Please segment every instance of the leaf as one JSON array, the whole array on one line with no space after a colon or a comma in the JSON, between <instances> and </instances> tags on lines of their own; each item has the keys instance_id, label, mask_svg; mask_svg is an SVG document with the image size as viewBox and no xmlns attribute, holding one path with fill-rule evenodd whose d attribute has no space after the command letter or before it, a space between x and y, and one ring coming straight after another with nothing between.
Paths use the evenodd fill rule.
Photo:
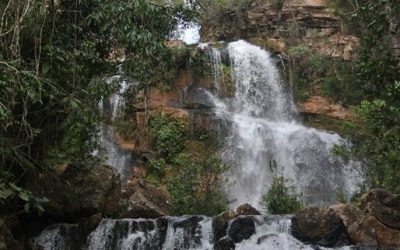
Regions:
<instances>
[{"instance_id":1,"label":"leaf","mask_svg":"<svg viewBox=\"0 0 400 250\"><path fill-rule=\"evenodd\" d=\"M50 68L50 65L46 63L43 63L42 65L41 72L43 75L47 74Z\"/></svg>"},{"instance_id":2,"label":"leaf","mask_svg":"<svg viewBox=\"0 0 400 250\"><path fill-rule=\"evenodd\" d=\"M0 192L0 199L6 199L13 195L14 192L10 189L1 189Z\"/></svg>"},{"instance_id":3,"label":"leaf","mask_svg":"<svg viewBox=\"0 0 400 250\"><path fill-rule=\"evenodd\" d=\"M18 192L22 191L22 188L19 187L14 184L14 183L11 182L7 184L14 190Z\"/></svg>"},{"instance_id":4,"label":"leaf","mask_svg":"<svg viewBox=\"0 0 400 250\"><path fill-rule=\"evenodd\" d=\"M30 197L29 197L28 193L24 192L20 192L18 195L20 199L24 200L25 201L29 201Z\"/></svg>"},{"instance_id":5,"label":"leaf","mask_svg":"<svg viewBox=\"0 0 400 250\"><path fill-rule=\"evenodd\" d=\"M30 204L28 203L27 202L24 206L24 210L27 214L30 210Z\"/></svg>"}]
</instances>

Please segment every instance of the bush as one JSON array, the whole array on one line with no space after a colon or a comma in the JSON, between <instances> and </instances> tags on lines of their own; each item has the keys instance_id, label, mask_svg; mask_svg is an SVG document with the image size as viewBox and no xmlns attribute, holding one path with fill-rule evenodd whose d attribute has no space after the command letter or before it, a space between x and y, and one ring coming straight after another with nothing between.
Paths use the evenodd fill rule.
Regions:
<instances>
[{"instance_id":1,"label":"bush","mask_svg":"<svg viewBox=\"0 0 400 250\"><path fill-rule=\"evenodd\" d=\"M186 154L182 154L175 159L176 169L166 180L168 189L171 195L172 201L172 207L171 212L175 215L190 214L215 215L227 210L227 201L219 185L223 174L227 171L227 167L216 155L199 161L192 160L190 155Z\"/></svg>"},{"instance_id":2,"label":"bush","mask_svg":"<svg viewBox=\"0 0 400 250\"><path fill-rule=\"evenodd\" d=\"M185 139L187 138L187 130L184 122L167 116L165 113L157 113L151 117L150 124L151 134L154 140L154 143L158 151L159 156L164 158L168 162L172 162L173 159L183 151Z\"/></svg>"},{"instance_id":3,"label":"bush","mask_svg":"<svg viewBox=\"0 0 400 250\"><path fill-rule=\"evenodd\" d=\"M263 197L262 202L266 209L272 214L288 214L295 213L302 209L303 205L299 199L299 195L296 192L293 186L288 185L288 180L281 176L279 177L274 177L271 187Z\"/></svg>"}]
</instances>

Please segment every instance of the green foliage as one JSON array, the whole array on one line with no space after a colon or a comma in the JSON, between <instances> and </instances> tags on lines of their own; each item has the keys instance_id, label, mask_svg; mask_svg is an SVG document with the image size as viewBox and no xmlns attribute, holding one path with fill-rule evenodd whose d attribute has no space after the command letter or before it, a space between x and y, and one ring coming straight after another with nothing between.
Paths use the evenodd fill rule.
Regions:
<instances>
[{"instance_id":1,"label":"green foliage","mask_svg":"<svg viewBox=\"0 0 400 250\"><path fill-rule=\"evenodd\" d=\"M18 199L24 204L22 211L26 213L32 212L36 212L41 215L44 211L43 204L49 201L47 198L40 198L34 195L29 191L17 186L11 182L5 182L0 179L0 204L6 204L7 200Z\"/></svg>"},{"instance_id":2,"label":"green foliage","mask_svg":"<svg viewBox=\"0 0 400 250\"><path fill-rule=\"evenodd\" d=\"M394 192L400 192L400 184L399 180L400 176L400 105L391 104L384 100L376 99L372 101L364 101L357 109L359 121L354 132L359 141L356 145L356 154L361 157L367 156L368 172L368 176L369 184L373 187L381 187L386 188ZM397 93L400 94L400 87Z\"/></svg>"},{"instance_id":3,"label":"green foliage","mask_svg":"<svg viewBox=\"0 0 400 250\"><path fill-rule=\"evenodd\" d=\"M358 49L358 61L357 65L358 77L363 89L366 98L373 98L386 97L388 91L388 87L394 84L396 80L399 80L399 72L400 59L398 54L392 46L393 38L399 39L400 33L398 30L393 30L399 23L398 14L400 11L400 6L396 0L379 0L375 1L362 1L364 2L353 16L353 20L357 22L362 36L360 40L360 45Z\"/></svg>"},{"instance_id":4,"label":"green foliage","mask_svg":"<svg viewBox=\"0 0 400 250\"><path fill-rule=\"evenodd\" d=\"M357 82L353 62L347 62L340 59L334 59L325 55L313 54L311 50L304 45L298 45L289 49L290 59L291 60L289 73L293 88L293 91L295 99L303 101L310 97L313 92L317 89L320 89L320 94L329 98L346 106L358 104L361 100L362 94L360 86Z\"/></svg>"},{"instance_id":5,"label":"green foliage","mask_svg":"<svg viewBox=\"0 0 400 250\"><path fill-rule=\"evenodd\" d=\"M186 154L180 154L175 160L175 164L176 170L168 180L167 185L168 189L171 194L172 202L172 207L171 212L176 215L189 214L215 215L227 210L227 201L220 189L220 183L222 176L227 170L227 166L216 156L212 156L199 161L194 161L190 155Z\"/></svg>"},{"instance_id":6,"label":"green foliage","mask_svg":"<svg viewBox=\"0 0 400 250\"><path fill-rule=\"evenodd\" d=\"M125 139L132 139L134 135L135 125L136 127L135 120L132 116L126 115L122 115L124 116L118 116L115 120L113 124L114 127L117 133L123 137Z\"/></svg>"},{"instance_id":7,"label":"green foliage","mask_svg":"<svg viewBox=\"0 0 400 250\"><path fill-rule=\"evenodd\" d=\"M354 12L352 21L356 22L361 35L358 51L358 59L356 67L358 81L363 93L364 100L356 109L357 119L351 130L355 139L354 146L351 151L353 153L365 162L368 167L368 186L373 187L382 187L394 192L400 192L400 87L399 78L400 57L392 42L400 37L399 30L393 29L399 25L398 15L400 8L398 1L390 0L380 0L376 1L362 1L358 9Z\"/></svg>"},{"instance_id":8,"label":"green foliage","mask_svg":"<svg viewBox=\"0 0 400 250\"><path fill-rule=\"evenodd\" d=\"M170 118L164 113L157 113L151 117L150 124L151 133L154 140L154 144L158 150L158 154L160 157L164 157L167 162L171 162L179 153L181 153L184 147L184 143L187 136L187 131L186 126L183 121L176 119Z\"/></svg>"},{"instance_id":9,"label":"green foliage","mask_svg":"<svg viewBox=\"0 0 400 250\"><path fill-rule=\"evenodd\" d=\"M191 152L185 149L185 144L189 138L185 124L181 121L170 117L163 113L157 113L151 116L150 123L150 131L154 140L154 144L158 151L156 159L150 160L149 165L149 172L146 180L155 184L165 184L171 195L172 201L171 213L175 215L190 214L194 214L215 215L227 209L227 201L221 190L220 186L223 174L227 171L227 167L217 156L201 155L201 157L196 157L197 152ZM198 135L193 135L190 139L204 140L208 140L208 135L203 133Z\"/></svg>"},{"instance_id":10,"label":"green foliage","mask_svg":"<svg viewBox=\"0 0 400 250\"><path fill-rule=\"evenodd\" d=\"M86 0L80 1L22 1L15 5L12 0L0 1L1 16L0 25L0 172L2 177L7 172L12 173L13 178L6 180L10 183L19 182L18 186L24 186L24 178L58 164L94 161L91 152L99 146L96 139L100 120L97 103L115 91L113 84L105 84L104 79L115 70L116 62L112 55L121 50L125 58L124 71L146 86L156 83L165 75L159 73L170 66L169 51L164 44L177 22L176 16L185 18L194 16L194 11L184 9L182 5L167 6L143 0L115 1ZM126 124L119 125L120 133L129 134Z\"/></svg>"},{"instance_id":11,"label":"green foliage","mask_svg":"<svg viewBox=\"0 0 400 250\"><path fill-rule=\"evenodd\" d=\"M303 206L299 199L299 195L297 194L294 186L289 185L289 180L288 180L281 176L277 177L274 177L273 181L270 188L267 192L263 197L262 202L266 209L272 214L286 214L295 213L301 210Z\"/></svg>"},{"instance_id":12,"label":"green foliage","mask_svg":"<svg viewBox=\"0 0 400 250\"><path fill-rule=\"evenodd\" d=\"M288 49L288 53L293 56L298 56L309 55L311 52L310 48L302 44L300 44L300 45L292 47Z\"/></svg>"}]
</instances>

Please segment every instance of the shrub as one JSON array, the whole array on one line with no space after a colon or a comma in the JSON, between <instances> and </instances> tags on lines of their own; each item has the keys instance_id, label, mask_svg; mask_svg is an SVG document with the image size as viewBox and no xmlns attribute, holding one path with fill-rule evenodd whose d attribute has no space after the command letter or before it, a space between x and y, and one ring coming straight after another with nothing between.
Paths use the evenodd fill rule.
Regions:
<instances>
[{"instance_id":1,"label":"shrub","mask_svg":"<svg viewBox=\"0 0 400 250\"><path fill-rule=\"evenodd\" d=\"M268 210L271 214L286 214L295 213L302 209L303 206L295 189L293 186L288 185L289 180L281 176L279 177L274 177L272 184L270 188L264 196L263 195L262 203Z\"/></svg>"},{"instance_id":2,"label":"shrub","mask_svg":"<svg viewBox=\"0 0 400 250\"><path fill-rule=\"evenodd\" d=\"M165 113L157 113L151 117L150 124L151 134L154 140L155 145L158 151L159 156L165 158L166 162L171 162L175 157L183 151L184 147L184 142L187 136L187 130L184 122L167 116Z\"/></svg>"},{"instance_id":3,"label":"shrub","mask_svg":"<svg viewBox=\"0 0 400 250\"><path fill-rule=\"evenodd\" d=\"M192 160L190 155L186 154L182 154L175 159L176 171L167 178L167 186L172 198L172 207L171 212L176 215L191 214L214 215L222 212L227 209L227 201L219 185L222 175L227 170L227 166L216 156L209 157L203 160L197 161Z\"/></svg>"}]
</instances>

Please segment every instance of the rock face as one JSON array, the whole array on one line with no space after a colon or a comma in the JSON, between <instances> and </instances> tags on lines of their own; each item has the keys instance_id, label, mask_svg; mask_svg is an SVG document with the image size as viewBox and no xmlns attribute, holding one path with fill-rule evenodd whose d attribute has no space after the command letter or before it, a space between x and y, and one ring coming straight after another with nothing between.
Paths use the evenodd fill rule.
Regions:
<instances>
[{"instance_id":1,"label":"rock face","mask_svg":"<svg viewBox=\"0 0 400 250\"><path fill-rule=\"evenodd\" d=\"M371 191L362 197L362 202L361 207L363 210L362 216L356 221L350 225L348 230L353 242L365 245L379 246L380 248L389 249L392 247L396 248L400 248L400 226L399 228L400 219L399 215L400 209L400 195L394 195L382 189L376 189Z\"/></svg>"},{"instance_id":2,"label":"rock face","mask_svg":"<svg viewBox=\"0 0 400 250\"><path fill-rule=\"evenodd\" d=\"M293 218L292 223L292 232L295 237L303 241L324 246L339 246L348 243L369 247L378 247L381 249L400 249L400 226L399 228L400 195L394 195L384 190L379 189L375 189L366 194L362 199L361 210L349 204L341 204L335 205L327 209L319 208L307 208Z\"/></svg>"},{"instance_id":3,"label":"rock face","mask_svg":"<svg viewBox=\"0 0 400 250\"><path fill-rule=\"evenodd\" d=\"M46 214L56 217L67 219L73 219L90 216L99 213L107 215L111 215L118 210L118 205L121 193L121 183L119 175L115 170L108 166L96 165L98 166L86 167L68 166L64 172L60 175L52 178L48 176L41 178L34 179L28 184L33 193L41 197L46 197L51 201L45 205ZM40 182L45 180L52 184L41 185Z\"/></svg>"},{"instance_id":4,"label":"rock face","mask_svg":"<svg viewBox=\"0 0 400 250\"><path fill-rule=\"evenodd\" d=\"M170 199L169 195L167 191L161 188L154 187L153 185L146 183L142 181L130 181L127 185L126 189L123 195L124 199L122 200L126 202L125 207L121 208L120 215L121 218L158 218L167 215L169 209L170 203Z\"/></svg>"},{"instance_id":5,"label":"rock face","mask_svg":"<svg viewBox=\"0 0 400 250\"><path fill-rule=\"evenodd\" d=\"M332 209L318 208L307 208L295 216L292 220L292 233L295 237L304 242L318 245L328 247L337 247L347 245L351 242L347 234L346 229L341 218L337 215L336 215Z\"/></svg>"},{"instance_id":6,"label":"rock face","mask_svg":"<svg viewBox=\"0 0 400 250\"><path fill-rule=\"evenodd\" d=\"M364 211L364 213L368 213L369 215L374 217L378 220L383 224L391 228L395 229L400 230L400 195L394 195L389 192L385 190L379 189L375 189L368 193L362 198L362 202L361 207Z\"/></svg>"},{"instance_id":7,"label":"rock face","mask_svg":"<svg viewBox=\"0 0 400 250\"><path fill-rule=\"evenodd\" d=\"M334 11L328 7L326 1L322 0L287 0L280 6L274 6L267 3L261 4L253 0L250 8L246 7L238 11L230 10L219 15L203 18L202 23L202 39L205 41L217 41L222 40L229 41L241 39L245 39L249 40L253 43L275 52L284 53L293 39L300 39L308 46L318 53L329 55L336 58L342 58L350 61L353 57L353 51L358 42L356 37L342 34L340 28L340 20L334 15Z\"/></svg>"}]
</instances>

